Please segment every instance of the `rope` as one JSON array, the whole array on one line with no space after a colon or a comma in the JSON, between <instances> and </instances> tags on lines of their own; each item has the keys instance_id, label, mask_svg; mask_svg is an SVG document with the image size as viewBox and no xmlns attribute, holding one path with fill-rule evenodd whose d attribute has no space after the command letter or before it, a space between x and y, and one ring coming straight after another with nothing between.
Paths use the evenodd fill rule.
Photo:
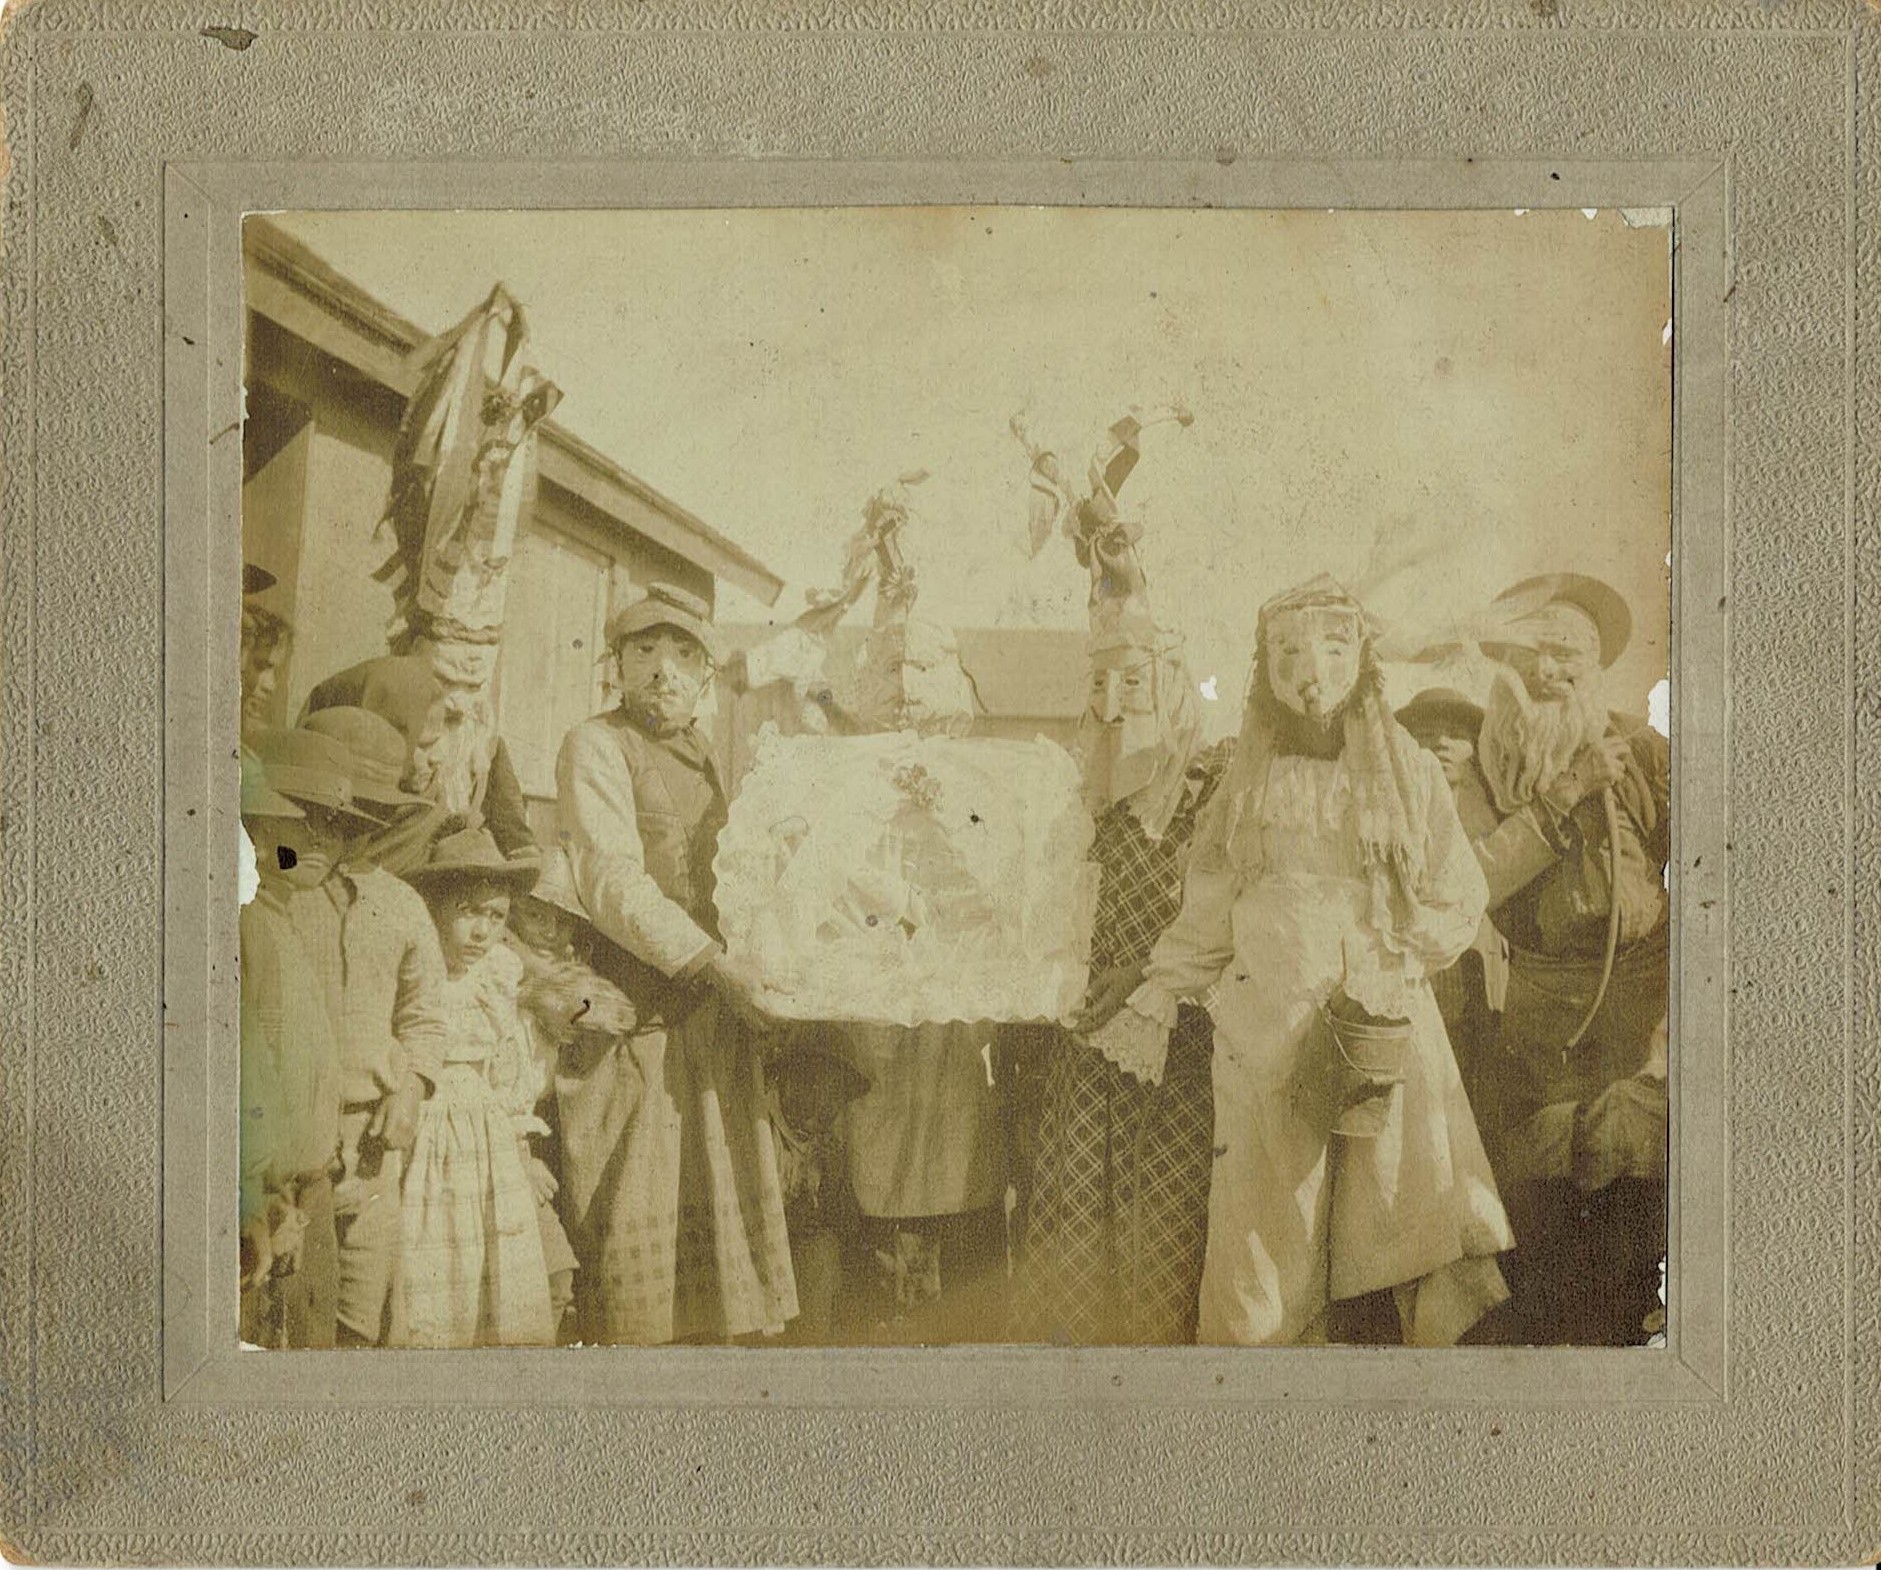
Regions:
<instances>
[{"instance_id":1,"label":"rope","mask_svg":"<svg viewBox=\"0 0 1881 1570\"><path fill-rule=\"evenodd\" d=\"M1601 1008L1612 977L1619 935L1621 908L1618 887L1619 859L1619 831L1617 802L1611 786L1602 789L1602 801L1608 838L1609 860L1609 915L1601 977L1592 1002L1577 1028L1561 1049L1564 1060L1582 1040Z\"/></svg>"}]
</instances>

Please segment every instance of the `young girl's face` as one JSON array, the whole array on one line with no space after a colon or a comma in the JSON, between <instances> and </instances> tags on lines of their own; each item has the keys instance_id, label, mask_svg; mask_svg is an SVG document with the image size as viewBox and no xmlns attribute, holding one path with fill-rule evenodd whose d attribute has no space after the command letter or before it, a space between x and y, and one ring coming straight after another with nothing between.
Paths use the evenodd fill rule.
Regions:
<instances>
[{"instance_id":1,"label":"young girl's face","mask_svg":"<svg viewBox=\"0 0 1881 1570\"><path fill-rule=\"evenodd\" d=\"M497 885L484 884L454 888L441 897L436 907L435 918L446 963L452 974L460 974L483 958L499 940L509 914L510 899L507 890Z\"/></svg>"}]
</instances>

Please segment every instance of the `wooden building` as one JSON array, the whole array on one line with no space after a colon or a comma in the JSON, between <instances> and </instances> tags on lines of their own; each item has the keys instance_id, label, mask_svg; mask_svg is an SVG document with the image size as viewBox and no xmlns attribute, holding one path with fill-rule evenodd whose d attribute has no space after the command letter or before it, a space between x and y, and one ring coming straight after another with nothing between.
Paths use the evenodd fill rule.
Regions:
<instances>
[{"instance_id":1,"label":"wooden building","mask_svg":"<svg viewBox=\"0 0 1881 1570\"><path fill-rule=\"evenodd\" d=\"M372 575L390 553L389 537L379 531L399 422L416 378L409 359L426 335L264 217L250 217L244 233L248 345L243 522L245 556L279 579L262 602L291 621L295 636L276 696L281 723L291 722L314 683L384 649L392 595ZM712 601L721 580L774 604L783 584L749 552L550 420L540 429L538 498L514 557L496 691L500 724L543 832L557 750L567 729L603 706L603 627L609 610L652 579L678 583Z\"/></svg>"}]
</instances>

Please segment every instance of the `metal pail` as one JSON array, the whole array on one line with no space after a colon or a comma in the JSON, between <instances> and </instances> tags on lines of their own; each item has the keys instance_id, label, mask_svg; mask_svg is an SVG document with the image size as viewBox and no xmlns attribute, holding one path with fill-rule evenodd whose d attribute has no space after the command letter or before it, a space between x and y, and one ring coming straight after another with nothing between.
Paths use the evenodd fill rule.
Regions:
<instances>
[{"instance_id":1,"label":"metal pail","mask_svg":"<svg viewBox=\"0 0 1881 1570\"><path fill-rule=\"evenodd\" d=\"M1362 1022L1340 1017L1323 1008L1321 1012L1334 1053L1334 1072L1340 1109L1332 1132L1346 1138L1375 1138L1382 1132L1405 1076L1405 1062L1413 1028L1410 1021Z\"/></svg>"}]
</instances>

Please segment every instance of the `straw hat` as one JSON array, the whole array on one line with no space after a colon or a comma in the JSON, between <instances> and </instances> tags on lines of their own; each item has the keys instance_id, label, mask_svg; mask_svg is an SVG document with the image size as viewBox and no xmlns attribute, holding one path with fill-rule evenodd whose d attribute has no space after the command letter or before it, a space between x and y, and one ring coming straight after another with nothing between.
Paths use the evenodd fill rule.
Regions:
<instances>
[{"instance_id":1,"label":"straw hat","mask_svg":"<svg viewBox=\"0 0 1881 1570\"><path fill-rule=\"evenodd\" d=\"M1498 595L1491 608L1512 622L1535 614L1550 604L1565 603L1584 613L1593 623L1599 636L1601 668L1609 668L1618 660L1630 641L1633 619L1625 598L1616 590L1599 579L1581 573L1561 572L1537 576L1521 581ZM1482 640L1487 643L1497 642L1493 635Z\"/></svg>"}]
</instances>

